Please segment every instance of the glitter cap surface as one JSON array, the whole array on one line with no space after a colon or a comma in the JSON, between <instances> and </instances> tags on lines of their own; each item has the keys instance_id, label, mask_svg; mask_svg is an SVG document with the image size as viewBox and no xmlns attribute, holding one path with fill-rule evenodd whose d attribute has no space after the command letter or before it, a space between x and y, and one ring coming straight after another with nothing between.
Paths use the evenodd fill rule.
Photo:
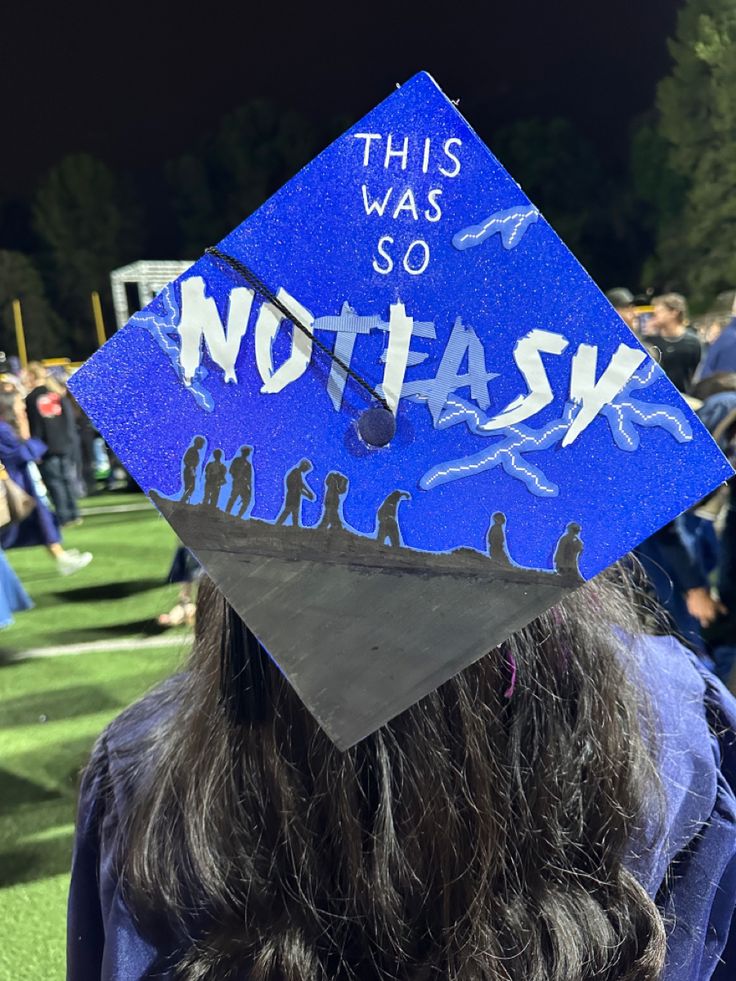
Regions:
<instances>
[{"instance_id":1,"label":"glitter cap surface","mask_svg":"<svg viewBox=\"0 0 736 981\"><path fill-rule=\"evenodd\" d=\"M696 417L532 203L429 76L421 72L340 137L216 246L221 254L245 265L278 299L278 307L218 255L206 254L115 334L72 379L71 390L124 464L203 565L337 746L349 747L461 670L729 478L732 470ZM362 439L359 418L376 403L372 390L395 416L395 432L384 447Z\"/></svg>"}]
</instances>

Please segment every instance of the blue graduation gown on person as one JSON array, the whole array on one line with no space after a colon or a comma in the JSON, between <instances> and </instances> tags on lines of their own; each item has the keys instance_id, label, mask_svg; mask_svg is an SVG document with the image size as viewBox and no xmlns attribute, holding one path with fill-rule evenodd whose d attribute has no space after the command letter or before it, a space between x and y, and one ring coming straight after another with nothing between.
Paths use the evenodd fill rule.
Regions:
<instances>
[{"instance_id":1,"label":"blue graduation gown on person","mask_svg":"<svg viewBox=\"0 0 736 981\"><path fill-rule=\"evenodd\" d=\"M688 610L684 594L694 588L708 588L708 577L699 560L688 546L688 537L684 524L684 516L680 516L639 544L634 551L646 574L654 594L671 619L673 628L688 646L701 655L705 655L706 651L699 622Z\"/></svg>"},{"instance_id":2,"label":"blue graduation gown on person","mask_svg":"<svg viewBox=\"0 0 736 981\"><path fill-rule=\"evenodd\" d=\"M33 604L17 575L9 563L3 551L0 548L0 628L8 627L14 623L13 613L31 609Z\"/></svg>"},{"instance_id":3,"label":"blue graduation gown on person","mask_svg":"<svg viewBox=\"0 0 736 981\"><path fill-rule=\"evenodd\" d=\"M700 381L716 373L736 371L736 317L734 317L723 330L721 334L713 343L706 354L699 372Z\"/></svg>"},{"instance_id":4,"label":"blue graduation gown on person","mask_svg":"<svg viewBox=\"0 0 736 981\"><path fill-rule=\"evenodd\" d=\"M736 700L673 637L645 638L634 641L637 659L658 716L662 779L667 798L666 832L654 848L639 848L632 842L631 869L665 913L668 932L668 955L664 981L731 981L736 975L736 928L731 932L736 896ZM146 711L124 712L99 739L82 784L68 913L68 981L141 981L146 978L173 981L172 965L177 959L176 941L163 935L154 942L141 938L123 901L112 857L112 843L125 803L121 771L123 758L139 743L147 728L161 721L164 702L161 687L146 697ZM176 685L173 678L163 686Z\"/></svg>"},{"instance_id":5,"label":"blue graduation gown on person","mask_svg":"<svg viewBox=\"0 0 736 981\"><path fill-rule=\"evenodd\" d=\"M0 460L6 468L11 479L36 500L36 507L25 520L17 524L11 524L0 533L0 544L3 549L18 547L55 544L61 540L55 517L38 496L37 490L28 470L28 464L36 461L42 457L46 451L46 445L38 439L21 440L12 428L7 422L0 421Z\"/></svg>"}]
</instances>

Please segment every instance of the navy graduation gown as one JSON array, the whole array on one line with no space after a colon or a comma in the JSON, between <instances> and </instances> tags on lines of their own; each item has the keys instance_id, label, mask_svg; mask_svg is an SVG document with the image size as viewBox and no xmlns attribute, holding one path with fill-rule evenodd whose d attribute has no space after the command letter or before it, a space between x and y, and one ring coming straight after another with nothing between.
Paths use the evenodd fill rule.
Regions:
<instances>
[{"instance_id":1,"label":"navy graduation gown","mask_svg":"<svg viewBox=\"0 0 736 981\"><path fill-rule=\"evenodd\" d=\"M736 929L731 931L736 893L736 700L673 638L641 638L635 642L636 656L660 721L661 773L668 804L666 833L654 848L632 848L631 868L647 891L661 904L668 926L668 954L665 981L727 981L736 977ZM172 678L146 697L146 712L126 712L113 722L97 743L81 789L68 915L68 981L141 981L149 976L166 981L174 976L164 965L177 962L176 942L161 936L154 945L140 936L123 902L111 855L116 825L126 806L120 773L122 756L138 743L146 726L153 725L172 704L161 696L177 682Z\"/></svg>"}]
</instances>

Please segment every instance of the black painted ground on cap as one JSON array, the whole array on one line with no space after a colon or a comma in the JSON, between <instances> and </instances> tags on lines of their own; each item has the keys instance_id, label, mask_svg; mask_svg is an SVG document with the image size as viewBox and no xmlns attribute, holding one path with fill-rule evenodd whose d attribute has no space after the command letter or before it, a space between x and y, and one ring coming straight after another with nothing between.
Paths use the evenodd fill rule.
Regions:
<instances>
[{"instance_id":1,"label":"black painted ground on cap","mask_svg":"<svg viewBox=\"0 0 736 981\"><path fill-rule=\"evenodd\" d=\"M562 598L580 583L552 573L516 569L494 570L490 559L471 549L460 549L445 556L383 546L374 541L347 536L360 544L351 556L344 555L344 544L317 555L301 543L310 541L312 529L276 528L266 522L236 519L213 508L180 504L152 494L162 513L277 663L317 721L339 748L347 749L456 674ZM410 558L410 569L395 565ZM370 561L357 560L361 551ZM373 550L381 551L382 565Z\"/></svg>"}]
</instances>

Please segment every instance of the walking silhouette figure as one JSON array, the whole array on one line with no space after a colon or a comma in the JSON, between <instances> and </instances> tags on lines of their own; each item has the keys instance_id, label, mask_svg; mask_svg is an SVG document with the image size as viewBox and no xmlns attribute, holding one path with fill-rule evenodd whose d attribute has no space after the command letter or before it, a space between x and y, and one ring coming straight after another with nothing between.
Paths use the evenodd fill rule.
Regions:
<instances>
[{"instance_id":1,"label":"walking silhouette figure","mask_svg":"<svg viewBox=\"0 0 736 981\"><path fill-rule=\"evenodd\" d=\"M293 526L301 526L301 509L303 500L315 501L317 496L305 480L305 475L314 468L308 459L302 459L299 464L286 475L286 492L284 504L276 522L277 525L285 525L290 517Z\"/></svg>"},{"instance_id":2,"label":"walking silhouette figure","mask_svg":"<svg viewBox=\"0 0 736 981\"><path fill-rule=\"evenodd\" d=\"M511 561L507 547L505 527L506 523L506 516L501 512L495 512L492 517L492 523L489 528L487 538L489 554L491 561L495 564L502 566L511 566Z\"/></svg>"},{"instance_id":3,"label":"walking silhouette figure","mask_svg":"<svg viewBox=\"0 0 736 981\"><path fill-rule=\"evenodd\" d=\"M344 529L344 523L342 515L342 501L348 490L348 478L341 473L332 470L325 479L325 489L324 508L319 527L324 530Z\"/></svg>"},{"instance_id":4,"label":"walking silhouette figure","mask_svg":"<svg viewBox=\"0 0 736 981\"><path fill-rule=\"evenodd\" d=\"M232 484L230 497L227 504L226 511L230 514L239 498L241 502L238 517L242 517L247 511L251 502L253 479L253 466L249 459L253 451L251 446L243 446L239 454L234 457L229 466L229 472Z\"/></svg>"},{"instance_id":5,"label":"walking silhouette figure","mask_svg":"<svg viewBox=\"0 0 736 981\"><path fill-rule=\"evenodd\" d=\"M227 470L225 466L222 462L222 450L214 449L213 458L205 467L205 487L204 504L216 507L219 507L219 498L221 490L227 478Z\"/></svg>"},{"instance_id":6,"label":"walking silhouette figure","mask_svg":"<svg viewBox=\"0 0 736 981\"><path fill-rule=\"evenodd\" d=\"M184 491L181 499L183 503L189 503L193 495L196 488L199 467L201 462L200 451L205 447L205 440L202 436L197 436L185 453L182 460L183 466L183 483Z\"/></svg>"},{"instance_id":7,"label":"walking silhouette figure","mask_svg":"<svg viewBox=\"0 0 736 981\"><path fill-rule=\"evenodd\" d=\"M377 532L377 539L380 544L387 544L393 547L400 547L402 543L400 530L398 522L398 507L402 500L412 498L408 492L400 490L395 490L388 495L380 506L377 512L378 527Z\"/></svg>"},{"instance_id":8,"label":"walking silhouette figure","mask_svg":"<svg viewBox=\"0 0 736 981\"><path fill-rule=\"evenodd\" d=\"M573 575L582 580L579 568L579 558L583 550L584 545L579 536L582 527L574 522L567 524L567 529L557 544L554 555L554 562L555 572L561 575Z\"/></svg>"}]
</instances>

